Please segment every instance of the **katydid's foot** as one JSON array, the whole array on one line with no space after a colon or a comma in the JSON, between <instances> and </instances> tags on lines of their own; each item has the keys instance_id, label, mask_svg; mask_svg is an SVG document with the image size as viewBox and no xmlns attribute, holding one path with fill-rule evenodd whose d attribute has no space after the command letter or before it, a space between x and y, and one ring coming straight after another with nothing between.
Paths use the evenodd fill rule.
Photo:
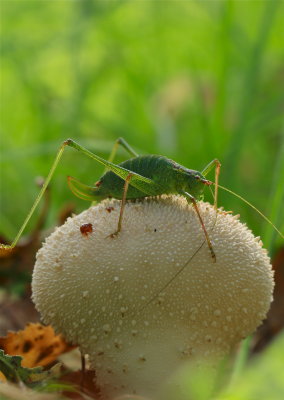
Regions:
<instances>
[{"instance_id":1,"label":"katydid's foot","mask_svg":"<svg viewBox=\"0 0 284 400\"><path fill-rule=\"evenodd\" d=\"M120 232L120 230L118 230L113 233L107 236L107 238L110 238L108 237L113 238L117 237Z\"/></svg>"},{"instance_id":2,"label":"katydid's foot","mask_svg":"<svg viewBox=\"0 0 284 400\"><path fill-rule=\"evenodd\" d=\"M211 240L209 244L208 242L209 246L209 248L211 255L213 264L214 263L216 263L216 255L213 249L213 247L211 242Z\"/></svg>"}]
</instances>

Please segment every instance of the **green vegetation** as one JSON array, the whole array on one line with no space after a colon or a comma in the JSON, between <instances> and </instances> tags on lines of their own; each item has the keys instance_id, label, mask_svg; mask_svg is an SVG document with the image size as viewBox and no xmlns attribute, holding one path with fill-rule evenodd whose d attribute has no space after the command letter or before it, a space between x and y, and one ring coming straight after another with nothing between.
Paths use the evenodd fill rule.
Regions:
<instances>
[{"instance_id":1,"label":"green vegetation","mask_svg":"<svg viewBox=\"0 0 284 400\"><path fill-rule=\"evenodd\" d=\"M64 140L70 137L106 159L115 139L122 135L140 154L152 153L163 154L190 168L201 170L214 158L218 158L222 164L220 183L242 195L267 215L283 233L284 227L284 151L283 114L284 96L283 22L284 2L276 0L245 1L231 0L171 0L95 0L67 1L1 0L1 75L0 98L1 104L0 127L0 234L9 239L13 239L27 214L39 190L35 183L36 176L46 176L59 146ZM47 227L56 224L59 211L70 202L76 204L77 213L90 205L86 202L75 198L68 188L65 176L70 175L90 185L97 181L103 170L101 166L71 149L67 149L51 184L51 202ZM263 237L264 244L274 255L282 240L261 217L229 194L220 191L219 204L241 215L241 219L258 235ZM260 380L264 380L257 371L251 376L256 389ZM121 149L116 160L121 162L128 155ZM25 232L31 231L39 213L39 209ZM247 399L229 393L227 399ZM246 393L246 384L239 388L239 393ZM207 200L213 201L208 189Z\"/></svg>"},{"instance_id":2,"label":"green vegetation","mask_svg":"<svg viewBox=\"0 0 284 400\"><path fill-rule=\"evenodd\" d=\"M166 155L191 168L201 170L211 159L218 157L222 163L221 182L246 197L280 225L281 219L279 208L283 198L283 185L279 185L283 174L283 130L281 112L283 105L283 33L282 29L283 3L278 1L122 1L108 1L44 2L15 0L2 2L1 125L1 218L0 231L10 238L15 234L31 205L38 190L33 180L37 175L46 176L57 148L64 139L70 136L106 158L117 136L123 136L141 153L158 153ZM102 171L101 167L75 152L68 150L52 184L52 222L56 212L68 201L77 202L79 210L89 205L74 198L66 186L66 175L72 175L89 184L95 182ZM254 213L229 195L221 193L220 201L225 207L241 213L242 217L257 234L265 234L267 247L274 236L269 227ZM125 156L121 150L119 161Z\"/></svg>"}]
</instances>

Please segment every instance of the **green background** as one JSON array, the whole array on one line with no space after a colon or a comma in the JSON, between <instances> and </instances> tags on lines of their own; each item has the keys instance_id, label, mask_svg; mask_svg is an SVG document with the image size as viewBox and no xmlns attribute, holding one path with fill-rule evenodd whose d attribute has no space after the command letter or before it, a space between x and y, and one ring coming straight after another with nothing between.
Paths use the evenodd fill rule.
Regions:
<instances>
[{"instance_id":1,"label":"green background","mask_svg":"<svg viewBox=\"0 0 284 400\"><path fill-rule=\"evenodd\" d=\"M1 7L1 168L1 211L0 232L12 239L30 208L38 190L34 182L36 176L46 176L59 145L67 138L71 137L101 156L107 157L116 138L122 136L140 153L156 153L165 155L190 168L200 170L213 158L219 158L222 164L221 184L238 192L264 212L283 230L283 197L284 161L283 110L284 100L283 1L142 1L55 1L1 0ZM77 212L89 206L87 202L74 198L67 186L65 177L70 174L88 184L94 183L102 173L103 167L68 148L53 180L49 225L54 224L59 210L70 201L77 203ZM263 235L266 246L275 250L280 241L265 222L249 208L227 193L220 193L220 203L230 210L241 213L241 217L257 235ZM117 161L122 161L127 154L120 150ZM34 220L26 230L32 230ZM207 200L213 200L208 192Z\"/></svg>"}]
</instances>

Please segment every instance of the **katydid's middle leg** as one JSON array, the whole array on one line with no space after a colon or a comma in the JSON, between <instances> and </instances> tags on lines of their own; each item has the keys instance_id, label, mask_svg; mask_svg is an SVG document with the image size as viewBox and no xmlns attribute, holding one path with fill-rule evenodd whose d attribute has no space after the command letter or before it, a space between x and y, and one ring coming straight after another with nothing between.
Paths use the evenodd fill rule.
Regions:
<instances>
[{"instance_id":1,"label":"katydid's middle leg","mask_svg":"<svg viewBox=\"0 0 284 400\"><path fill-rule=\"evenodd\" d=\"M123 191L123 195L121 203L120 213L118 223L117 230L113 233L108 236L109 237L115 237L121 231L122 221L125 205L126 201L127 193L132 174L130 173L126 178L124 185Z\"/></svg>"}]
</instances>

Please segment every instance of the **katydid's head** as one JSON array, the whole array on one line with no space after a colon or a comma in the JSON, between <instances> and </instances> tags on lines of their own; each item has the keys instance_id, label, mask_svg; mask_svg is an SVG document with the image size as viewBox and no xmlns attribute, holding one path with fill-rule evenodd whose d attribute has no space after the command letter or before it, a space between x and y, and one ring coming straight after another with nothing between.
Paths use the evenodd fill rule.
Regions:
<instances>
[{"instance_id":1,"label":"katydid's head","mask_svg":"<svg viewBox=\"0 0 284 400\"><path fill-rule=\"evenodd\" d=\"M208 180L198 171L193 170L189 170L187 171L186 190L192 195L197 198L203 193L205 186L208 186L212 184L212 182Z\"/></svg>"}]
</instances>

